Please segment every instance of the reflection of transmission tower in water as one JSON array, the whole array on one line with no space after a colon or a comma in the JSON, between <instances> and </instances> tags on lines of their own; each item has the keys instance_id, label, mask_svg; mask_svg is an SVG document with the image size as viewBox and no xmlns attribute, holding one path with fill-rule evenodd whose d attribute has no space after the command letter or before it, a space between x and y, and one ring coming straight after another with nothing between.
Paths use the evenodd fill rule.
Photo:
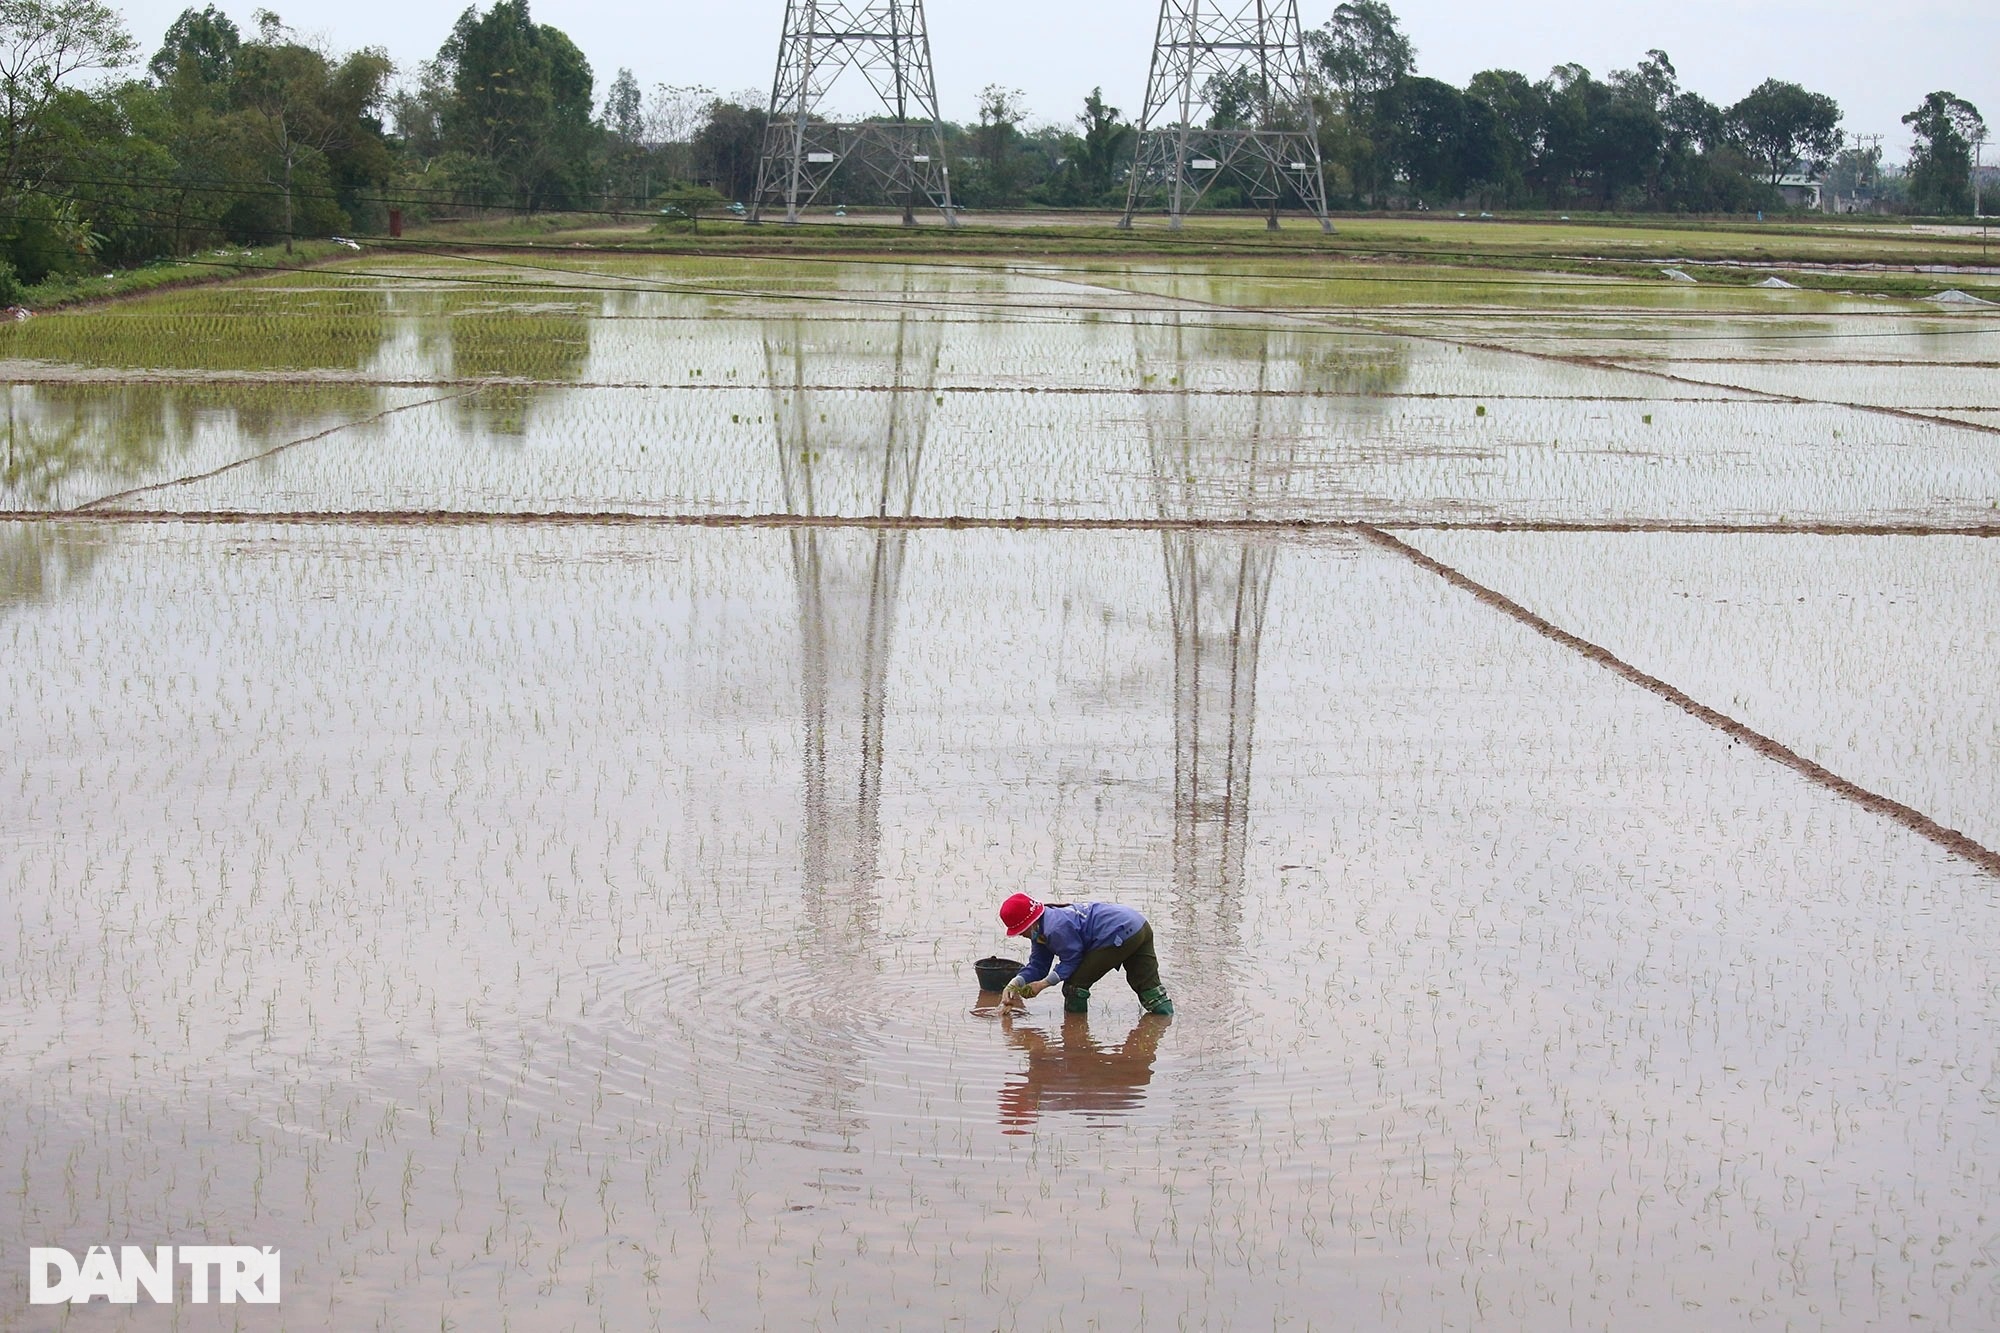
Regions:
<instances>
[{"instance_id":1,"label":"reflection of transmission tower in water","mask_svg":"<svg viewBox=\"0 0 2000 1333\"><path fill-rule=\"evenodd\" d=\"M1231 945L1237 936L1246 855L1259 652L1278 549L1269 539L1240 532L1175 530L1162 535L1174 640L1173 696L1175 737L1173 870L1179 918L1175 926L1189 948ZM1183 324L1177 317L1171 325L1140 327L1142 365L1159 380L1170 369L1182 392L1147 398L1149 439L1156 501L1161 518L1225 521L1271 517L1285 497L1303 411L1302 384L1312 359L1270 331ZM1201 383L1219 372L1228 384ZM1227 395L1201 392L1225 386Z\"/></svg>"},{"instance_id":2,"label":"reflection of transmission tower in water","mask_svg":"<svg viewBox=\"0 0 2000 1333\"><path fill-rule=\"evenodd\" d=\"M902 205L904 224L913 224L919 198L942 211L948 223L956 225L922 0L788 0L751 217L760 222L766 205L784 202L787 223L795 223L845 167L848 181L877 188ZM821 106L840 74L856 69L873 91L887 118L843 123L822 119Z\"/></svg>"},{"instance_id":3,"label":"reflection of transmission tower in water","mask_svg":"<svg viewBox=\"0 0 2000 1333\"><path fill-rule=\"evenodd\" d=\"M1122 226L1128 228L1143 199L1165 194L1173 228L1220 183L1233 180L1244 188L1252 205L1267 209L1268 227L1277 229L1279 208L1289 193L1331 233L1302 29L1294 0L1162 0L1145 104L1139 122L1135 159Z\"/></svg>"},{"instance_id":4,"label":"reflection of transmission tower in water","mask_svg":"<svg viewBox=\"0 0 2000 1333\"><path fill-rule=\"evenodd\" d=\"M849 894L854 911L845 923L827 922L843 933L872 919L883 750L884 693L907 531L806 527L789 533L801 626L801 681L804 721L805 875L812 909L829 912L828 891ZM888 330L886 347L853 351L854 325L794 321L788 326L766 326L765 350L787 513L823 517L891 517L909 515L918 479L941 344L941 325L904 317ZM873 384L867 391L834 391L810 387L844 382Z\"/></svg>"},{"instance_id":5,"label":"reflection of transmission tower in water","mask_svg":"<svg viewBox=\"0 0 2000 1333\"><path fill-rule=\"evenodd\" d=\"M858 527L802 528L788 533L799 612L803 782L802 909L798 952L816 994L831 995L855 976L871 973L880 947L878 875L887 678L907 532ZM795 321L765 325L764 342L775 434L787 513L819 517L890 517L910 514L920 469L941 345L941 326L902 316L893 326ZM862 1128L857 1105L866 1092L861 1043L874 1021L872 989L819 1022L813 1042L787 1056L810 1074L801 1111L810 1130L849 1142ZM836 384L869 385L866 391L816 388ZM822 1174L822 1187L843 1187Z\"/></svg>"}]
</instances>

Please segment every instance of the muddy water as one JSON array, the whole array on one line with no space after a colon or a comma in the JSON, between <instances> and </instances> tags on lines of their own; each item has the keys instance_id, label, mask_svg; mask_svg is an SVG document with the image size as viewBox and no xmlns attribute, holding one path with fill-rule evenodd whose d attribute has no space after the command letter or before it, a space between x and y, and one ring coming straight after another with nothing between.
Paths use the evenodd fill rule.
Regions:
<instances>
[{"instance_id":1,"label":"muddy water","mask_svg":"<svg viewBox=\"0 0 2000 1333\"><path fill-rule=\"evenodd\" d=\"M1994 878L1937 843L1755 753L1364 536L542 526L0 521L0 1183L5 1246L238 1241L284 1249L281 1311L180 1309L185 1327L1391 1327L1986 1326L2000 1316L1990 1219L2000 1202ZM377 353L324 358L365 396L318 418L215 414L199 443L88 471L42 509L137 488L119 507L701 513L1235 516L1502 513L1964 517L1992 501L1992 455L1948 427L1676 385L1636 403L1646 376L1413 341L1097 311L1038 323L758 310L753 297L656 291L471 303L416 286L387 292ZM1992 769L1990 718L1934 656L1984 650L1984 542L1595 536L1574 546L1404 530L1403 538L1748 720L1976 831ZM1012 890L1130 902L1154 921L1176 1018L1150 1021L1114 977L1077 1022L1047 996L1011 1022L978 1008L970 961L1002 949L993 909ZM881 301L1046 297L1014 279L930 277ZM321 391L276 351L236 375L279 397ZM9 1260L0 1326L50 1328ZM42 394L71 363L42 357L16 395ZM1749 610L1675 610L1695 589ZM78 1326L163 1326L94 1309Z\"/></svg>"},{"instance_id":2,"label":"muddy water","mask_svg":"<svg viewBox=\"0 0 2000 1333\"><path fill-rule=\"evenodd\" d=\"M175 385L45 381L6 385L4 439L0 441L0 507L20 511L60 510L87 504L113 493L168 482L236 461L266 445L342 427L376 410L377 392L364 386Z\"/></svg>"},{"instance_id":3,"label":"muddy water","mask_svg":"<svg viewBox=\"0 0 2000 1333\"><path fill-rule=\"evenodd\" d=\"M1991 411L2000 392L2000 372L1993 363L1956 364L1880 361L1870 365L1828 359L1815 363L1785 363L1702 361L1657 363L1657 369L1681 379L1786 395L1932 413Z\"/></svg>"},{"instance_id":4,"label":"muddy water","mask_svg":"<svg viewBox=\"0 0 2000 1333\"><path fill-rule=\"evenodd\" d=\"M2000 542L1962 538L1743 536L1724 543L1656 534L1591 535L1428 533L1412 537L1419 548L1567 628L1791 745L1854 780L1932 814L1990 847L2000 843L2000 664Z\"/></svg>"},{"instance_id":5,"label":"muddy water","mask_svg":"<svg viewBox=\"0 0 2000 1333\"><path fill-rule=\"evenodd\" d=\"M1378 1322L1684 1326L1690 1309L1839 1325L1911 1317L1976 1323L1995 1308L1980 1220L1998 1203L1990 878L1719 738L1378 549L1143 536L398 532L127 531L79 583L9 613L10 659L28 663L0 718L14 759L6 869L9 1232L17 1242L227 1234L285 1246L291 1319L398 1327L507 1307L527 1326L763 1321L1045 1324L1099 1303L1144 1307L1148 1323L1313 1321L1334 1299ZM1181 1014L1162 1032L1113 981L1086 1024L1065 1024L1046 1001L1011 1027L973 1010L969 960L994 949L993 902L1018 886L1130 900L1155 919Z\"/></svg>"},{"instance_id":6,"label":"muddy water","mask_svg":"<svg viewBox=\"0 0 2000 1333\"><path fill-rule=\"evenodd\" d=\"M1894 416L1843 404L1769 402L1774 387L1803 398L1846 385L1802 368L1739 386L1358 331L1281 313L1225 311L1067 282L974 273L958 289L936 271L868 275L888 287L765 291L753 285L507 293L392 290L368 308L380 347L356 369L349 318L322 339L310 315L274 316L268 289L247 294L235 316L279 339L297 322L299 345L267 356L274 365L322 359L311 372L259 370L230 390L301 404L282 424L212 411L182 469L132 467L112 506L176 512L456 511L871 515L889 511L927 517L1135 519L1162 513L1341 522L1981 521L2000 485L1980 418ZM879 484L810 499L811 472L825 477L886 442L908 475L889 500ZM194 329L229 318L226 292L187 312L129 316L113 361L139 361L134 330ZM47 360L13 363L39 379L16 396L111 390L67 381L80 367ZM33 321L3 351L50 354L87 346L81 333L31 335ZM20 509L80 500L99 474L63 488L19 488ZM218 394L165 357L152 394ZM1986 410L1985 385L1961 378L1935 407ZM325 399L334 375L352 400L331 420L308 420L305 404Z\"/></svg>"}]
</instances>

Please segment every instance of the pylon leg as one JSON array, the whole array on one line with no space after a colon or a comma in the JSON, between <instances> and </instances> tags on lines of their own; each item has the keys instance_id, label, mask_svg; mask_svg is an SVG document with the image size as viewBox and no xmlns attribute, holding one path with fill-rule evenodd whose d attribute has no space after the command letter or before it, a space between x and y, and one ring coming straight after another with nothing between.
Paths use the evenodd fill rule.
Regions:
<instances>
[{"instance_id":1,"label":"pylon leg","mask_svg":"<svg viewBox=\"0 0 2000 1333\"><path fill-rule=\"evenodd\" d=\"M1170 226L1178 229L1220 180L1240 181L1254 202L1277 180L1266 228L1278 230L1277 211L1288 179L1295 183L1302 205L1329 231L1310 70L1296 0L1220 0L1214 5L1162 0L1144 109L1138 119L1130 193L1123 225L1128 227L1142 191L1152 198L1163 185L1171 185ZM1254 91L1249 105L1217 106L1211 95L1219 83L1231 80Z\"/></svg>"},{"instance_id":2,"label":"pylon leg","mask_svg":"<svg viewBox=\"0 0 2000 1333\"><path fill-rule=\"evenodd\" d=\"M956 225L922 0L788 0L759 173L759 206L785 198L788 223L794 224L837 178L904 204L904 224L914 225L918 197L943 212L948 225ZM831 93L837 74L859 70L879 99L883 115L849 124L822 119L820 108Z\"/></svg>"}]
</instances>

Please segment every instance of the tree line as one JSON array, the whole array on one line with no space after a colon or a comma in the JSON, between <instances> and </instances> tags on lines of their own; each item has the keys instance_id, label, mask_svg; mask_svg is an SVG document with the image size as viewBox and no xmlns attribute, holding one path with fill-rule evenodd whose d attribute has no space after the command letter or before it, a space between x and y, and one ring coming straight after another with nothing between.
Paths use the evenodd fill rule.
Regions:
<instances>
[{"instance_id":1,"label":"tree line","mask_svg":"<svg viewBox=\"0 0 2000 1333\"><path fill-rule=\"evenodd\" d=\"M533 19L528 0L502 0L461 13L436 54L403 83L383 49L332 52L260 9L247 33L214 6L184 11L148 54L103 0L6 0L0 7L0 90L7 122L0 148L0 298L24 284L228 244L289 243L292 237L382 233L392 208L415 220L469 208L631 211L672 198L750 200L767 117L758 94L721 95L704 87L642 87L620 68L600 102L591 63L561 30ZM1383 0L1349 0L1306 37L1330 200L1342 208L1512 208L1719 213L1783 207L1780 183L1789 175L1825 176L1836 189L1900 191L1914 212L1970 213L1973 146L1986 132L1978 108L1948 91L1931 92L1904 120L1913 138L1907 175L1892 180L1875 150L1845 141L1833 98L1774 78L1725 108L1684 87L1664 51L1600 78L1578 64L1560 64L1539 80L1507 69L1478 72L1462 88L1418 73L1413 45ZM1067 123L1030 127L1020 92L995 84L981 91L976 121L943 126L958 201L972 208L1122 206L1136 127L1095 90ZM1274 112L1244 76L1206 88L1217 123L1244 124Z\"/></svg>"}]
</instances>

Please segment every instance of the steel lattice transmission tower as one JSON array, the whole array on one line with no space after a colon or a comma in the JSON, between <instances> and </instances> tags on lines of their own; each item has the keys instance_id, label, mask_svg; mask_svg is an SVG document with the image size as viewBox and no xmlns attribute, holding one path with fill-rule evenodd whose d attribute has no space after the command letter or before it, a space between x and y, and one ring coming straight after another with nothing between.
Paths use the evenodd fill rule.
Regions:
<instances>
[{"instance_id":1,"label":"steel lattice transmission tower","mask_svg":"<svg viewBox=\"0 0 2000 1333\"><path fill-rule=\"evenodd\" d=\"M1142 202L1165 193L1173 228L1219 183L1232 179L1246 187L1251 201L1268 209L1269 227L1277 229L1279 209L1289 195L1331 232L1303 34L1295 0L1163 0L1123 226L1128 227Z\"/></svg>"},{"instance_id":2,"label":"steel lattice transmission tower","mask_svg":"<svg viewBox=\"0 0 2000 1333\"><path fill-rule=\"evenodd\" d=\"M922 0L788 0L751 220L760 222L766 206L784 205L786 222L797 223L800 209L810 206L845 167L856 184L872 183L903 204L905 224L913 224L919 200L942 211L948 223L956 226ZM859 71L885 112L884 117L845 123L823 119L820 110L835 82L848 70Z\"/></svg>"}]
</instances>

